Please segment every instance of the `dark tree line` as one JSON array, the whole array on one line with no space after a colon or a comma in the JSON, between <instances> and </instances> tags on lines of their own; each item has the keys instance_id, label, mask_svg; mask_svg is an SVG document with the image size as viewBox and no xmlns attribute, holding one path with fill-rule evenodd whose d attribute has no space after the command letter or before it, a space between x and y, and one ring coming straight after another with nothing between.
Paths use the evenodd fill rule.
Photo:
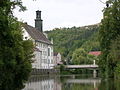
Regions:
<instances>
[{"instance_id":1,"label":"dark tree line","mask_svg":"<svg viewBox=\"0 0 120 90\"><path fill-rule=\"evenodd\" d=\"M116 42L119 42L120 28L120 0L108 0L107 2L109 5L109 7L106 7L103 11L104 17L101 22L102 26L101 24L99 35L100 33L100 43L102 54L100 60L99 67L100 65L102 75L106 77L114 77L117 75L114 73L119 73L120 69L119 68L119 62L120 64L119 58L116 57L119 57L119 54L116 54L116 52L119 53L117 50L117 49L120 50L117 45L119 44L115 42L117 41L115 40L119 40Z\"/></svg>"},{"instance_id":2,"label":"dark tree line","mask_svg":"<svg viewBox=\"0 0 120 90\"><path fill-rule=\"evenodd\" d=\"M21 0L0 0L0 90L21 90L24 86L25 81L27 80L29 75L31 71L31 62L33 55L33 46L32 41L28 40L23 41L22 33L23 33L21 28L22 26L23 25L19 22L17 20L13 15L13 11L16 7L16 6L20 7L20 10L24 11L25 9L26 8L22 6L22 4Z\"/></svg>"}]
</instances>

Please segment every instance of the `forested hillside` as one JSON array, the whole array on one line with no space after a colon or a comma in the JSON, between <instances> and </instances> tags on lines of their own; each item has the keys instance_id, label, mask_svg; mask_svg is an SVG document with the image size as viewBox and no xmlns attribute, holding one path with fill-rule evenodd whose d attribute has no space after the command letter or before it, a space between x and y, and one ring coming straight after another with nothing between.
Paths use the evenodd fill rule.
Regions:
<instances>
[{"instance_id":1,"label":"forested hillside","mask_svg":"<svg viewBox=\"0 0 120 90\"><path fill-rule=\"evenodd\" d=\"M98 34L97 36L98 32L98 30L99 24L95 24L97 25L92 25L81 27L64 28L56 28L51 31L45 31L47 32L44 32L48 34L48 38L50 39L53 38L54 42L54 51L56 52L60 52L62 55L62 59L65 59L70 60L72 57L73 52L77 49L82 47L83 48L89 50L87 51L91 51L92 49L92 51L99 50Z\"/></svg>"}]
</instances>

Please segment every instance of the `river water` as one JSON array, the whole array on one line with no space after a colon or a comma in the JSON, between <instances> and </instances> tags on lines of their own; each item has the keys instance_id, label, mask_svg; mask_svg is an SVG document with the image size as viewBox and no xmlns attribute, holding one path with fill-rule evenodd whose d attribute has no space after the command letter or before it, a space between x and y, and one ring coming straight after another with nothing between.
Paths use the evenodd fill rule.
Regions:
<instances>
[{"instance_id":1,"label":"river water","mask_svg":"<svg viewBox=\"0 0 120 90\"><path fill-rule=\"evenodd\" d=\"M22 90L120 90L120 80L116 80L108 79L110 80L106 79L102 80L101 78L94 78L90 75L74 75L62 76L59 75L55 76L31 76L29 80L25 85L25 88Z\"/></svg>"}]
</instances>

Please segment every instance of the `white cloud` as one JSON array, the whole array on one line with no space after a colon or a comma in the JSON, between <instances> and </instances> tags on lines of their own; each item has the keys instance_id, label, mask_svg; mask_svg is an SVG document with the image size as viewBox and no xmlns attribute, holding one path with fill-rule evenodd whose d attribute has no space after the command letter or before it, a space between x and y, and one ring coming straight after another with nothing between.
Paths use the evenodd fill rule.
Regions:
<instances>
[{"instance_id":1,"label":"white cloud","mask_svg":"<svg viewBox=\"0 0 120 90\"><path fill-rule=\"evenodd\" d=\"M42 11L42 15L44 30L47 30L52 29L56 27L60 27L64 26L68 27L69 25L71 28L72 24L74 26L81 26L90 24L94 24L100 22L100 21L102 17L102 11L104 4L103 4L98 0L35 0L37 1L29 0L22 0L24 1L23 4L24 5L26 6L28 10L27 11L23 13L18 13L16 10L15 16L19 17L18 18L23 20L29 24L33 26L34 26L34 20L36 16L35 15L35 11L39 9L40 10Z\"/></svg>"}]
</instances>

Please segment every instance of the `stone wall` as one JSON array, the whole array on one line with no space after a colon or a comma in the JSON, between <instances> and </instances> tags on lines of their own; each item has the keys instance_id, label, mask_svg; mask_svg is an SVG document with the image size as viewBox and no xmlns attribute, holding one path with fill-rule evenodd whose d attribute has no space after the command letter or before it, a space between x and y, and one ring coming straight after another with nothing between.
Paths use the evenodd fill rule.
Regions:
<instances>
[{"instance_id":1,"label":"stone wall","mask_svg":"<svg viewBox=\"0 0 120 90\"><path fill-rule=\"evenodd\" d=\"M60 70L58 69L32 69L32 70L31 74L34 75L44 75L55 74L59 74L60 72Z\"/></svg>"}]
</instances>

